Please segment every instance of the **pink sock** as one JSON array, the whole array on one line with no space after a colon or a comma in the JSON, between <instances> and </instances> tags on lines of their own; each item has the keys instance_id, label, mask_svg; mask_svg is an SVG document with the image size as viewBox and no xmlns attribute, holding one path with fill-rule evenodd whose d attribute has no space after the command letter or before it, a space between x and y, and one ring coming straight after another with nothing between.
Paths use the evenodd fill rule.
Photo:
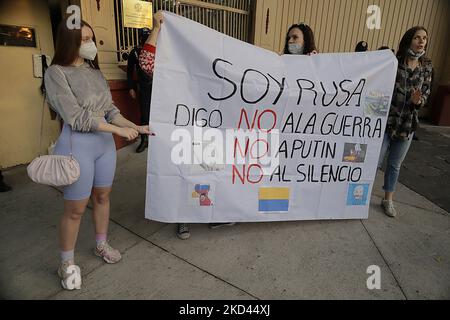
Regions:
<instances>
[{"instance_id":1,"label":"pink sock","mask_svg":"<svg viewBox=\"0 0 450 320\"><path fill-rule=\"evenodd\" d=\"M106 242L107 238L107 234L96 234L95 238L97 246L98 245L102 243Z\"/></svg>"}]
</instances>

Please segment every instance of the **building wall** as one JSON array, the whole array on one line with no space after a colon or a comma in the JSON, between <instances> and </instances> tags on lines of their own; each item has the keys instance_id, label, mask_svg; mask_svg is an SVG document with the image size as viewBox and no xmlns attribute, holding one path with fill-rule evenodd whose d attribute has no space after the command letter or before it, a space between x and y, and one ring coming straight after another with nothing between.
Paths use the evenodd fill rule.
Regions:
<instances>
[{"instance_id":1,"label":"building wall","mask_svg":"<svg viewBox=\"0 0 450 320\"><path fill-rule=\"evenodd\" d=\"M17 0L15 1L0 1L0 24L29 26L35 28L36 32L37 48L5 46L0 46L0 68L1 72L0 83L0 169L30 162L33 158L39 155L41 120L43 116L41 152L45 153L51 142L56 140L59 132L59 122L50 120L50 114L47 106L43 104L44 100L39 90L42 80L33 76L32 54L41 54L54 55L52 32L50 18L46 0Z\"/></svg>"},{"instance_id":2,"label":"building wall","mask_svg":"<svg viewBox=\"0 0 450 320\"><path fill-rule=\"evenodd\" d=\"M311 26L315 34L316 42L319 52L352 52L359 41L363 40L368 42L369 50L375 50L379 47L386 45L397 50L401 38L405 31L414 25L423 25L429 30L430 42L427 55L432 59L435 68L437 84L449 76L448 67L446 69L446 59L449 55L450 1L446 0L257 0L255 24L255 44L273 51L280 52L283 48L287 30L292 24L303 22ZM368 16L367 9L371 4L378 5L381 9L381 30L369 30L366 24Z\"/></svg>"}]
</instances>

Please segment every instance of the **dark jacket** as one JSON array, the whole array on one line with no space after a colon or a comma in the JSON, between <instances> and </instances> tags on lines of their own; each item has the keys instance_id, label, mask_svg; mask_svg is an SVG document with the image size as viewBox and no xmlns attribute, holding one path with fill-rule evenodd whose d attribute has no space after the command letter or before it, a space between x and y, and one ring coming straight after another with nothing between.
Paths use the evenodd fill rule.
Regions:
<instances>
[{"instance_id":1,"label":"dark jacket","mask_svg":"<svg viewBox=\"0 0 450 320\"><path fill-rule=\"evenodd\" d=\"M424 58L418 67L413 71L403 63L399 61L395 86L387 124L386 131L392 138L404 139L408 139L410 134L416 131L419 123L418 116L418 110L427 104L431 92L432 72L432 65L431 60ZM422 93L422 99L420 103L416 105L411 102L411 93L414 88L420 89Z\"/></svg>"},{"instance_id":2,"label":"dark jacket","mask_svg":"<svg viewBox=\"0 0 450 320\"><path fill-rule=\"evenodd\" d=\"M139 63L139 55L142 48L135 47L130 53L128 60L127 69L127 81L129 89L137 90L137 83L141 86L148 86L152 84L152 78L148 75L140 68ZM137 76L137 82L134 77L135 71Z\"/></svg>"}]
</instances>

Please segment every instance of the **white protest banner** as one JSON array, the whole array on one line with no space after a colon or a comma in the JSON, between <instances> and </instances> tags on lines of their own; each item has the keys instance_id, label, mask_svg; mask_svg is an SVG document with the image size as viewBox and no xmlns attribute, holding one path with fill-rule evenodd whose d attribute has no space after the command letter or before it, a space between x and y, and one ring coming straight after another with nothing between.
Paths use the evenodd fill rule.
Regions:
<instances>
[{"instance_id":1,"label":"white protest banner","mask_svg":"<svg viewBox=\"0 0 450 320\"><path fill-rule=\"evenodd\" d=\"M368 217L369 204L397 70L397 61L390 50L361 53L321 54L310 56L288 55L280 56L274 53L237 40L182 17L165 12L165 20L158 39L153 87L150 123L156 135L150 142L147 175L146 218L163 222L246 222L329 219L363 219Z\"/></svg>"}]
</instances>

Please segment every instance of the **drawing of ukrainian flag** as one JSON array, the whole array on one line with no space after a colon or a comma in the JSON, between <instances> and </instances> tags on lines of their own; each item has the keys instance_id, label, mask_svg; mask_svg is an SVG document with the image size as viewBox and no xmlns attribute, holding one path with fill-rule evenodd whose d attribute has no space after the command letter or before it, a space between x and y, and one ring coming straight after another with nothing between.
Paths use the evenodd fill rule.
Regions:
<instances>
[{"instance_id":1,"label":"drawing of ukrainian flag","mask_svg":"<svg viewBox=\"0 0 450 320\"><path fill-rule=\"evenodd\" d=\"M289 209L289 188L281 188L265 187L259 189L259 212L287 212Z\"/></svg>"}]
</instances>

